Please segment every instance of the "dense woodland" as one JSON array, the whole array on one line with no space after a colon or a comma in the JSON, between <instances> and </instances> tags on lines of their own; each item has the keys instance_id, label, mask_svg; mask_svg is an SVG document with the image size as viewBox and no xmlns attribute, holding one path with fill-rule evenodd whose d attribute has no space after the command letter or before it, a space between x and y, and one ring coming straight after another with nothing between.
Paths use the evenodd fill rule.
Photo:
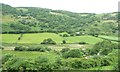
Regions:
<instances>
[{"instance_id":1,"label":"dense woodland","mask_svg":"<svg viewBox=\"0 0 120 72\"><path fill-rule=\"evenodd\" d=\"M98 14L92 13L75 13L66 11L58 10L54 10L42 8L32 7L12 7L8 5L3 4L0 4L1 5L2 5L2 15L3 19L2 26L2 33L31 33L52 32L54 33L67 32L72 35L75 35L78 31L80 35L84 34L89 35L99 35L97 34L104 35L117 35L118 31L118 27L117 20L118 14L117 12L111 13ZM5 19L5 21L4 21L4 17L8 16L8 20Z\"/></svg>"}]
</instances>

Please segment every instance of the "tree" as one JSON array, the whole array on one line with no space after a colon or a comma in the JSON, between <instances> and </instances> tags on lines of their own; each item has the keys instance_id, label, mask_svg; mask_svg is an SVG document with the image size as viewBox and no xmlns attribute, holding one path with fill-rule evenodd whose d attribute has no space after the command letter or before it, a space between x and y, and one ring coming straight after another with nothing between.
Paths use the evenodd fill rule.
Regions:
<instances>
[{"instance_id":1,"label":"tree","mask_svg":"<svg viewBox=\"0 0 120 72\"><path fill-rule=\"evenodd\" d=\"M69 37L69 35L67 34L63 34L63 37Z\"/></svg>"},{"instance_id":2,"label":"tree","mask_svg":"<svg viewBox=\"0 0 120 72\"><path fill-rule=\"evenodd\" d=\"M47 39L43 40L44 41L40 43L42 44L55 44L57 43L50 38Z\"/></svg>"},{"instance_id":3,"label":"tree","mask_svg":"<svg viewBox=\"0 0 120 72\"><path fill-rule=\"evenodd\" d=\"M66 41L64 40L61 42L64 44L66 44Z\"/></svg>"},{"instance_id":4,"label":"tree","mask_svg":"<svg viewBox=\"0 0 120 72\"><path fill-rule=\"evenodd\" d=\"M69 50L68 52L63 53L63 57L66 58L71 58L69 57L73 58L77 58L82 57L83 54L81 50L77 49L71 49L73 50Z\"/></svg>"},{"instance_id":5,"label":"tree","mask_svg":"<svg viewBox=\"0 0 120 72\"><path fill-rule=\"evenodd\" d=\"M92 48L90 52L92 52L89 54L95 54L100 53L102 55L106 55L112 51L114 47L113 48L113 43L112 42L108 40L104 40L104 41L97 43L93 46L93 50Z\"/></svg>"}]
</instances>

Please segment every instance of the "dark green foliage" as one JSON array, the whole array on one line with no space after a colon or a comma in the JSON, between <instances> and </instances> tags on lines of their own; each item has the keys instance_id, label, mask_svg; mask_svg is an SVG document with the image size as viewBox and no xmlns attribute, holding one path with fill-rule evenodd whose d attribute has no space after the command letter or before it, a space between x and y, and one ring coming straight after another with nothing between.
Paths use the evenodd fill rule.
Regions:
<instances>
[{"instance_id":1,"label":"dark green foliage","mask_svg":"<svg viewBox=\"0 0 120 72\"><path fill-rule=\"evenodd\" d=\"M26 51L27 49L27 47L23 46L17 46L17 48L16 46L14 50L17 51Z\"/></svg>"},{"instance_id":2,"label":"dark green foliage","mask_svg":"<svg viewBox=\"0 0 120 72\"><path fill-rule=\"evenodd\" d=\"M15 55L9 54L5 54L7 55L3 55L2 58L2 62L3 64L10 59L10 58L14 56Z\"/></svg>"},{"instance_id":3,"label":"dark green foliage","mask_svg":"<svg viewBox=\"0 0 120 72\"><path fill-rule=\"evenodd\" d=\"M43 44L51 44L55 45L57 43L50 38L47 39L43 40L44 41L40 43Z\"/></svg>"},{"instance_id":4,"label":"dark green foliage","mask_svg":"<svg viewBox=\"0 0 120 72\"><path fill-rule=\"evenodd\" d=\"M60 51L63 53L64 53L70 50L69 48L64 48Z\"/></svg>"},{"instance_id":5,"label":"dark green foliage","mask_svg":"<svg viewBox=\"0 0 120 72\"><path fill-rule=\"evenodd\" d=\"M10 5L1 4L0 5L2 5L3 9L2 14L3 12L3 16L6 15L12 15L13 18L15 18L16 24L13 23L11 26L7 25L4 26L4 24L3 24L3 28L2 33L20 33L22 29L25 33L34 32L32 33L41 32L51 32L55 33L66 32L70 32L68 33L72 36L77 34L76 33L76 32L80 32L81 33L76 35L83 35L86 34L92 35L97 37L99 35L97 34L110 35L112 34L117 35L118 32L117 19L118 14L117 13L113 13L101 14L102 15L91 13L74 13L66 11L56 10L46 9L42 8L28 7L22 7L22 9L9 6ZM64 37L68 37L69 36L65 34ZM108 22L104 22L102 21L107 21L108 19ZM114 20L112 23L111 20ZM116 15L111 15L114 14ZM109 21L110 19L110 23ZM11 29L12 27L12 31ZM25 10L27 11L24 11ZM84 15L86 16L83 16ZM117 22L114 22L115 21ZM5 31L4 29L5 28ZM29 30L26 30L27 29Z\"/></svg>"},{"instance_id":6,"label":"dark green foliage","mask_svg":"<svg viewBox=\"0 0 120 72\"><path fill-rule=\"evenodd\" d=\"M62 43L65 44L66 44L66 40L63 40Z\"/></svg>"},{"instance_id":7,"label":"dark green foliage","mask_svg":"<svg viewBox=\"0 0 120 72\"><path fill-rule=\"evenodd\" d=\"M30 70L35 70L35 68L34 66L33 68L34 64L31 60L24 59L26 58L20 58L14 57L12 58L4 64L3 68L10 72L13 71L23 71L21 72L25 71Z\"/></svg>"},{"instance_id":8,"label":"dark green foliage","mask_svg":"<svg viewBox=\"0 0 120 72\"><path fill-rule=\"evenodd\" d=\"M77 49L73 49L68 51L64 53L63 52L63 57L66 58L78 58L82 57L83 54L81 50Z\"/></svg>"},{"instance_id":9,"label":"dark green foliage","mask_svg":"<svg viewBox=\"0 0 120 72\"><path fill-rule=\"evenodd\" d=\"M63 34L63 37L69 37L69 35L67 34Z\"/></svg>"},{"instance_id":10,"label":"dark green foliage","mask_svg":"<svg viewBox=\"0 0 120 72\"><path fill-rule=\"evenodd\" d=\"M92 53L89 53L93 55L94 54L100 53L102 55L106 55L111 52L113 52L111 51L115 48L117 48L115 44L108 40L104 40L104 41L98 43L94 45L93 50L92 48L90 52Z\"/></svg>"},{"instance_id":11,"label":"dark green foliage","mask_svg":"<svg viewBox=\"0 0 120 72\"><path fill-rule=\"evenodd\" d=\"M2 4L0 2L0 7L3 7L2 8L3 13L2 11L3 16L5 14L13 14L13 15L17 13L17 12L16 8L14 8L8 5ZM3 6L1 6L1 5L2 5Z\"/></svg>"},{"instance_id":12,"label":"dark green foliage","mask_svg":"<svg viewBox=\"0 0 120 72\"><path fill-rule=\"evenodd\" d=\"M53 63L52 63L50 58L48 56L42 55L41 55L34 59L29 59L16 57L10 54L8 55L4 55L6 56L2 58L4 59L3 66L3 71L4 69L11 72L12 71L17 70L22 71L35 70L45 72L49 71L48 72L55 70L69 70L86 69L106 66L110 66L112 65L116 71L117 69L118 71L118 59L117 57L116 59L117 53L118 55L117 50L114 50L113 52L108 55L105 56L105 55L100 56L96 55L90 56L92 57L88 56L87 55L87 59L83 57L84 58L72 58L64 59L60 57L56 57L56 58ZM68 50L66 53L69 52ZM76 50L78 51L77 48Z\"/></svg>"},{"instance_id":13,"label":"dark green foliage","mask_svg":"<svg viewBox=\"0 0 120 72\"><path fill-rule=\"evenodd\" d=\"M77 69L82 68L82 65L83 61L79 59L74 59L76 60L71 60L71 67Z\"/></svg>"},{"instance_id":14,"label":"dark green foliage","mask_svg":"<svg viewBox=\"0 0 120 72\"><path fill-rule=\"evenodd\" d=\"M51 51L51 49L46 47L40 46L35 46L29 47L21 46L17 46L16 48L15 46L15 51L38 51L42 52Z\"/></svg>"},{"instance_id":15,"label":"dark green foliage","mask_svg":"<svg viewBox=\"0 0 120 72\"><path fill-rule=\"evenodd\" d=\"M4 47L0 46L0 50L4 50Z\"/></svg>"},{"instance_id":16,"label":"dark green foliage","mask_svg":"<svg viewBox=\"0 0 120 72\"><path fill-rule=\"evenodd\" d=\"M36 60L35 58L35 62L41 64L49 62L48 61L48 57L44 56L39 56Z\"/></svg>"},{"instance_id":17,"label":"dark green foliage","mask_svg":"<svg viewBox=\"0 0 120 72\"><path fill-rule=\"evenodd\" d=\"M79 42L79 44L88 44L85 42Z\"/></svg>"}]
</instances>

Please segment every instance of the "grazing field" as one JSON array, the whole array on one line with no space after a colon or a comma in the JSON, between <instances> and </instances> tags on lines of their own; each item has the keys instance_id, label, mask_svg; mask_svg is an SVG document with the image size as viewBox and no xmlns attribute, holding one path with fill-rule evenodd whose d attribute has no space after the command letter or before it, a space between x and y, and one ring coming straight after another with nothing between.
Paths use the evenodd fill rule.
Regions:
<instances>
[{"instance_id":1,"label":"grazing field","mask_svg":"<svg viewBox=\"0 0 120 72\"><path fill-rule=\"evenodd\" d=\"M67 37L63 38L69 43L72 43L85 42L89 44L95 44L95 43L103 41L103 39L98 38L91 36L76 36L74 37Z\"/></svg>"},{"instance_id":2,"label":"grazing field","mask_svg":"<svg viewBox=\"0 0 120 72\"><path fill-rule=\"evenodd\" d=\"M115 41L119 41L119 37L111 36L99 35L99 37L106 39Z\"/></svg>"},{"instance_id":3,"label":"grazing field","mask_svg":"<svg viewBox=\"0 0 120 72\"><path fill-rule=\"evenodd\" d=\"M0 34L0 39L2 36L2 43L16 43L18 40L18 36L19 38L20 34Z\"/></svg>"},{"instance_id":4,"label":"grazing field","mask_svg":"<svg viewBox=\"0 0 120 72\"><path fill-rule=\"evenodd\" d=\"M35 43L39 44L45 39L50 38L56 42L57 43L61 43L63 39L63 38L58 35L54 33L33 33L31 34L24 34L20 41L17 43Z\"/></svg>"},{"instance_id":5,"label":"grazing field","mask_svg":"<svg viewBox=\"0 0 120 72\"><path fill-rule=\"evenodd\" d=\"M95 43L103 41L103 39L107 39L113 41L119 41L118 38L118 37L113 36L109 36L99 35L99 37L90 36L88 35L82 36L78 36L66 37L62 37L58 35L60 34L50 33L30 33L26 34L23 34L23 35L19 41L18 38L22 35L20 34L0 34L0 39L2 36L2 43L22 43L22 44L26 43L30 44L28 43L35 44L39 44L45 39L46 39L50 38L58 44L62 43L63 40L67 41L65 42L68 43L74 43L85 42L89 44L95 44Z\"/></svg>"},{"instance_id":6,"label":"grazing field","mask_svg":"<svg viewBox=\"0 0 120 72\"><path fill-rule=\"evenodd\" d=\"M103 39L98 38L91 36L80 36L66 37L62 37L57 34L53 33L32 33L28 34L23 34L23 35L19 41L18 39L20 36L20 34L0 34L1 37L2 35L2 43L28 43L39 44L45 39L50 38L56 42L57 43L62 43L63 40L66 40L67 43L72 43L85 42L89 44L94 44L103 40Z\"/></svg>"}]
</instances>

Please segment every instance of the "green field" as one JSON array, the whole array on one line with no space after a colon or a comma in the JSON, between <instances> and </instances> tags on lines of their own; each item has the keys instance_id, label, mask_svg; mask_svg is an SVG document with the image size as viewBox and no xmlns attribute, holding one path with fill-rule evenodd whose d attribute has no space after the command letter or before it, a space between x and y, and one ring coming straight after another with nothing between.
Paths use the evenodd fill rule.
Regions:
<instances>
[{"instance_id":1,"label":"green field","mask_svg":"<svg viewBox=\"0 0 120 72\"><path fill-rule=\"evenodd\" d=\"M2 43L16 43L18 40L18 36L19 38L20 34L0 34L0 38L2 38Z\"/></svg>"},{"instance_id":2,"label":"green field","mask_svg":"<svg viewBox=\"0 0 120 72\"><path fill-rule=\"evenodd\" d=\"M23 34L23 36L19 41L18 39L20 36L20 34L0 34L0 40L2 40L2 43L20 43L18 44L23 43L21 44L25 43L38 44L39 44L45 39L50 38L56 42L58 44L62 43L63 40L66 40L67 43L74 43L85 42L89 44L95 44L95 43L103 41L103 39L107 39L113 41L118 41L118 37L113 36L109 36L99 35L99 37L90 36L88 35L82 36L78 36L66 37L62 37L58 35L60 34L50 33L30 33L28 34Z\"/></svg>"},{"instance_id":3,"label":"green field","mask_svg":"<svg viewBox=\"0 0 120 72\"><path fill-rule=\"evenodd\" d=\"M94 44L98 42L103 41L103 39L98 38L91 36L76 36L74 37L65 37L65 39L68 43L72 43L85 42L89 44Z\"/></svg>"},{"instance_id":4,"label":"green field","mask_svg":"<svg viewBox=\"0 0 120 72\"><path fill-rule=\"evenodd\" d=\"M111 36L99 35L99 37L110 40L116 41L120 41L118 40L119 38L120 37Z\"/></svg>"},{"instance_id":5,"label":"green field","mask_svg":"<svg viewBox=\"0 0 120 72\"><path fill-rule=\"evenodd\" d=\"M91 36L80 36L66 37L62 37L57 34L53 33L32 33L28 34L23 34L23 36L19 41L18 39L20 36L20 34L0 34L1 37L2 35L2 43L30 43L39 44L45 39L49 38L53 39L56 43L62 43L62 40L66 40L67 43L72 43L85 42L89 44L94 44L103 40L103 39L98 38Z\"/></svg>"},{"instance_id":6,"label":"green field","mask_svg":"<svg viewBox=\"0 0 120 72\"><path fill-rule=\"evenodd\" d=\"M43 40L49 38L53 39L56 43L61 43L63 39L61 39L63 38L58 35L54 33L33 33L31 34L24 34L22 38L18 43L36 43L40 44Z\"/></svg>"}]
</instances>

